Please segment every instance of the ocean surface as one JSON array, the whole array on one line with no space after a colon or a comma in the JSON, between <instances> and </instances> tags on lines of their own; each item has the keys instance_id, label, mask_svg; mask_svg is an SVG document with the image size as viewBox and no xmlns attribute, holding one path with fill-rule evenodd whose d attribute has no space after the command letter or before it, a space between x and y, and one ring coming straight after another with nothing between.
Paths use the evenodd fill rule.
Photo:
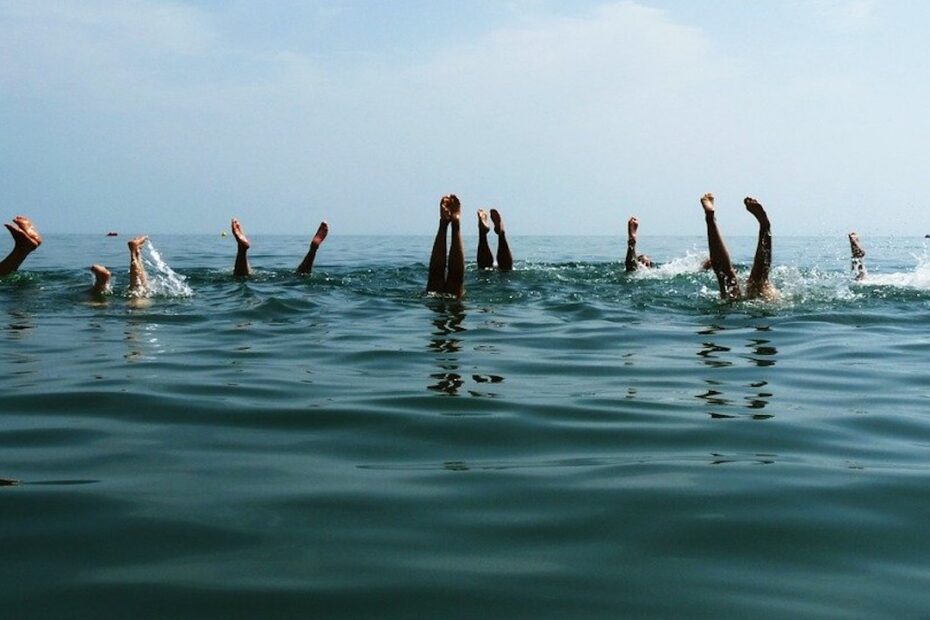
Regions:
<instances>
[{"instance_id":1,"label":"ocean surface","mask_svg":"<svg viewBox=\"0 0 930 620\"><path fill-rule=\"evenodd\" d=\"M474 266L475 238L467 238L466 298L459 302L423 294L431 237L346 237L333 230L309 279L291 273L306 251L308 236L252 236L252 279L232 278L235 242L216 236L154 236L146 253L155 295L143 301L127 299L127 237L49 235L19 272L0 281L0 613L3 618L611 618L641 617L866 618L930 617L930 250L922 238L872 238L863 233L870 279L851 282L847 238L775 238L774 282L783 294L780 303L720 302L712 274L697 270L707 247L703 237L641 237L640 248L662 264L655 271L623 274L624 238L513 237L516 272L479 272ZM114 270L115 292L103 303L88 296L93 261ZM755 239L727 238L745 277Z\"/></svg>"}]
</instances>

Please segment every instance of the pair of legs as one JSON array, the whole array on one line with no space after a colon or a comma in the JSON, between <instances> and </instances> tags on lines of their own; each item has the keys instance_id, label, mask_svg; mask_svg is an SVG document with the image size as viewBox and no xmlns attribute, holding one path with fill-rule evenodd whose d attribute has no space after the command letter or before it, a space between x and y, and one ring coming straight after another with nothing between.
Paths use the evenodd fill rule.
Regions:
<instances>
[{"instance_id":1,"label":"pair of legs","mask_svg":"<svg viewBox=\"0 0 930 620\"><path fill-rule=\"evenodd\" d=\"M0 263L0 277L4 276L16 271L29 254L41 245L42 239L30 220L24 216L17 216L9 223L4 224L9 231L14 241L14 247L6 257Z\"/></svg>"},{"instance_id":2,"label":"pair of legs","mask_svg":"<svg viewBox=\"0 0 930 620\"><path fill-rule=\"evenodd\" d=\"M636 249L637 235L639 223L637 218L634 216L628 220L628 235L627 250L625 260L625 268L627 272L634 271L640 267L651 268L653 264L650 258L646 255L636 255Z\"/></svg>"},{"instance_id":3,"label":"pair of legs","mask_svg":"<svg viewBox=\"0 0 930 620\"><path fill-rule=\"evenodd\" d=\"M492 208L489 213L480 208L477 212L478 218L478 228L479 238L477 254L477 264L480 269L492 269L494 261L487 237L491 227L491 222L493 223L494 231L498 236L497 263L500 271L509 271L513 269L513 259L506 236L502 219L498 210Z\"/></svg>"},{"instance_id":4,"label":"pair of legs","mask_svg":"<svg viewBox=\"0 0 930 620\"><path fill-rule=\"evenodd\" d=\"M856 232L849 232L849 238L851 249L851 267L853 274L854 280L861 280L865 278L867 274L863 259L865 255L865 253L861 246L858 236Z\"/></svg>"},{"instance_id":5,"label":"pair of legs","mask_svg":"<svg viewBox=\"0 0 930 620\"><path fill-rule=\"evenodd\" d=\"M145 293L148 287L147 276L141 254L141 248L149 237L143 235L135 238L127 243L130 255L130 293ZM110 291L111 273L104 265L94 264L89 268L95 277L95 282L92 288L92 293L96 295L104 295Z\"/></svg>"},{"instance_id":6,"label":"pair of legs","mask_svg":"<svg viewBox=\"0 0 930 620\"><path fill-rule=\"evenodd\" d=\"M250 247L250 243L243 231L241 225L237 219L233 218L231 222L231 229L237 243L237 253L234 265L234 276L243 277L250 275L251 271L247 258L247 252ZM303 260L296 269L297 274L310 274L312 269L316 254L319 247L325 239L328 233L328 224L324 221L321 222L315 235L311 241L309 249Z\"/></svg>"},{"instance_id":7,"label":"pair of legs","mask_svg":"<svg viewBox=\"0 0 930 620\"><path fill-rule=\"evenodd\" d=\"M755 298L774 299L779 294L769 280L772 252L771 227L765 210L757 200L747 196L744 200L745 207L759 222L759 234L752 268L746 284L746 298ZM705 213L711 266L717 278L722 299L739 299L742 295L735 271L732 265L728 250L718 229L715 219L714 196L707 192L700 201Z\"/></svg>"},{"instance_id":8,"label":"pair of legs","mask_svg":"<svg viewBox=\"0 0 930 620\"><path fill-rule=\"evenodd\" d=\"M443 197L440 202L440 209L439 226L434 242L429 265L429 271L427 287L427 292L445 293L460 298L464 296L464 247L460 232L460 225L461 205L459 200L454 194ZM452 237L447 260L446 249L447 231L451 227Z\"/></svg>"}]
</instances>

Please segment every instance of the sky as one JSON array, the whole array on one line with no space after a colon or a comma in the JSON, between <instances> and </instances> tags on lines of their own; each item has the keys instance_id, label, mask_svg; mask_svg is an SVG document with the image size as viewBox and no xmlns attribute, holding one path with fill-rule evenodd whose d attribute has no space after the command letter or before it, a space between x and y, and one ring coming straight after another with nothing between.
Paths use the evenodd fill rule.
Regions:
<instances>
[{"instance_id":1,"label":"sky","mask_svg":"<svg viewBox=\"0 0 930 620\"><path fill-rule=\"evenodd\" d=\"M243 2L0 0L0 219L27 213L43 232L214 233L228 228L230 217L239 217L248 233L312 234L320 220L328 219L332 234L433 234L440 195L457 193L470 228L477 207L501 209L511 234L623 235L629 215L639 216L642 236L703 234L699 196L709 190L717 195L719 224L726 234L754 234L754 220L741 208L744 195L755 195L769 210L775 234L923 235L930 232L928 138L930 3L902 0L660 1L448 0Z\"/></svg>"}]
</instances>

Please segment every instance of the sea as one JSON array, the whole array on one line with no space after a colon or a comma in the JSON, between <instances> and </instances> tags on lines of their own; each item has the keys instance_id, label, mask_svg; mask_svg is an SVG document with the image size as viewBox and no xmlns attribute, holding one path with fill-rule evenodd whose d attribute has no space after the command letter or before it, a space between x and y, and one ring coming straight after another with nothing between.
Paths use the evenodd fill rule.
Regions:
<instances>
[{"instance_id":1,"label":"sea","mask_svg":"<svg viewBox=\"0 0 930 620\"><path fill-rule=\"evenodd\" d=\"M719 300L713 274L699 270L707 249L704 237L640 237L640 248L660 264L655 270L623 273L623 237L513 236L514 272L480 271L474 265L475 238L466 238L466 297L460 301L424 294L432 238L342 236L335 229L322 246L311 277L293 275L310 237L251 235L252 278L233 278L234 240L216 235L153 235L145 251L153 293L144 299L129 297L127 236L50 235L18 272L0 281L0 618L402 618L421 619L780 618L930 618L930 246L923 238L862 236L869 277L853 281L847 237L776 237L772 279L782 295L778 302ZM90 296L90 263L104 263L114 272L114 292L102 300ZM755 238L727 238L743 279L749 270Z\"/></svg>"}]
</instances>

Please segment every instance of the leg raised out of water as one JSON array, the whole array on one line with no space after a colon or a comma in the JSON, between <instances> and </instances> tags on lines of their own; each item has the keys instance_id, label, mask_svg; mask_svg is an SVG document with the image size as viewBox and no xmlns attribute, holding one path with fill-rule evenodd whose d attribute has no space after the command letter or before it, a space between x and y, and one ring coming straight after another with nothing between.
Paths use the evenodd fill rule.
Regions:
<instances>
[{"instance_id":1,"label":"leg raised out of water","mask_svg":"<svg viewBox=\"0 0 930 620\"><path fill-rule=\"evenodd\" d=\"M741 294L735 271L726 245L716 224L714 198L712 194L707 193L700 200L705 216L711 266L716 276L720 290L721 297L725 299L738 299Z\"/></svg>"},{"instance_id":2,"label":"leg raised out of water","mask_svg":"<svg viewBox=\"0 0 930 620\"><path fill-rule=\"evenodd\" d=\"M497 260L498 268L502 271L511 271L513 268L513 257L507 240L506 233L503 221L499 211L495 209L491 209L490 214L494 227L495 232L498 236Z\"/></svg>"},{"instance_id":3,"label":"leg raised out of water","mask_svg":"<svg viewBox=\"0 0 930 620\"><path fill-rule=\"evenodd\" d=\"M464 277L465 265L463 241L461 237L460 228L461 205L459 199L454 195L449 195L447 199L447 208L450 218L451 236L447 266L448 270L446 275L445 292L461 299L464 295Z\"/></svg>"},{"instance_id":4,"label":"leg raised out of water","mask_svg":"<svg viewBox=\"0 0 930 620\"><path fill-rule=\"evenodd\" d=\"M237 243L237 253L234 265L234 275L238 277L244 277L250 275L251 271L247 257L247 252L250 247L250 243L244 232L238 219L234 218L231 221L231 227L232 233Z\"/></svg>"},{"instance_id":5,"label":"leg raised out of water","mask_svg":"<svg viewBox=\"0 0 930 620\"><path fill-rule=\"evenodd\" d=\"M478 221L478 244L476 260L477 264L480 269L489 269L493 267L494 258L488 242L488 236L491 226L491 222L488 213L483 209L478 209L477 213Z\"/></svg>"},{"instance_id":6,"label":"leg raised out of water","mask_svg":"<svg viewBox=\"0 0 930 620\"><path fill-rule=\"evenodd\" d=\"M625 259L625 270L628 272L637 270L641 264L637 259L636 248L639 223L637 218L634 216L629 218L627 226L628 237L626 254Z\"/></svg>"},{"instance_id":7,"label":"leg raised out of water","mask_svg":"<svg viewBox=\"0 0 930 620\"><path fill-rule=\"evenodd\" d=\"M323 220L320 224L316 233L312 239L307 253L302 261L295 271L299 274L311 274L316 254L320 246L328 235L329 229L327 222Z\"/></svg>"},{"instance_id":8,"label":"leg raised out of water","mask_svg":"<svg viewBox=\"0 0 930 620\"><path fill-rule=\"evenodd\" d=\"M849 238L851 249L851 264L854 280L861 280L865 278L867 274L864 262L865 253L861 246L860 241L856 232L849 232Z\"/></svg>"},{"instance_id":9,"label":"leg raised out of water","mask_svg":"<svg viewBox=\"0 0 930 620\"><path fill-rule=\"evenodd\" d=\"M430 259L427 288L427 292L444 292L446 287L446 243L447 231L451 222L451 215L447 203L450 196L444 196L440 202L439 225L434 241Z\"/></svg>"},{"instance_id":10,"label":"leg raised out of water","mask_svg":"<svg viewBox=\"0 0 930 620\"><path fill-rule=\"evenodd\" d=\"M136 293L145 292L148 287L148 282L141 254L141 249L143 245L149 238L143 235L135 238L128 242L128 246L130 255L130 291Z\"/></svg>"},{"instance_id":11,"label":"leg raised out of water","mask_svg":"<svg viewBox=\"0 0 930 620\"><path fill-rule=\"evenodd\" d=\"M755 198L747 197L743 201L747 210L757 219L759 226L758 240L752 268L746 285L748 298L760 298L772 300L777 298L778 292L769 280L772 258L772 239L770 222L762 205Z\"/></svg>"},{"instance_id":12,"label":"leg raised out of water","mask_svg":"<svg viewBox=\"0 0 930 620\"><path fill-rule=\"evenodd\" d=\"M91 290L94 295L104 295L110 292L111 273L105 266L98 264L94 264L89 268L95 278L94 284Z\"/></svg>"},{"instance_id":13,"label":"leg raised out of water","mask_svg":"<svg viewBox=\"0 0 930 620\"><path fill-rule=\"evenodd\" d=\"M16 216L11 223L4 224L10 233L14 241L14 247L7 256L0 263L0 277L16 271L29 254L41 245L43 239L30 220L24 216Z\"/></svg>"}]
</instances>

